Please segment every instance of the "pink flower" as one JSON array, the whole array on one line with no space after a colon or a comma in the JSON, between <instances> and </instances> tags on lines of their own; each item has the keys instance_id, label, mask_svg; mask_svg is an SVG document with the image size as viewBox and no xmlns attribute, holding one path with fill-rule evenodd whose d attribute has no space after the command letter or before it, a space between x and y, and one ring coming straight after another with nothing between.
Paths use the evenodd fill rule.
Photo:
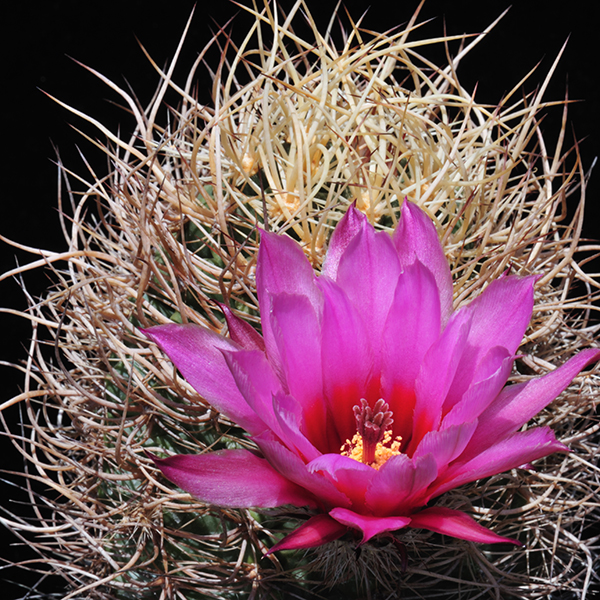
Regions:
<instances>
[{"instance_id":1,"label":"pink flower","mask_svg":"<svg viewBox=\"0 0 600 600\"><path fill-rule=\"evenodd\" d=\"M224 306L230 339L195 325L165 325L143 332L158 344L201 396L247 431L262 453L231 449L197 455L181 455L155 461L166 477L204 502L226 507L274 507L287 504L312 507L318 513L271 549L308 548L340 537L350 528L362 531L362 543L377 535L407 527L422 528L468 540L485 543L518 541L500 537L460 511L434 506L426 507L430 500L455 487L520 466L565 448L547 426L520 431L522 426L561 393L582 368L600 356L600 349L586 349L547 375L504 388L532 312L535 277L505 276L493 282L471 304L453 312L451 274L433 223L419 207L405 201L395 235L375 231L362 213L351 207L333 233L322 274L317 278L299 245L288 237L262 232L256 278L261 313L263 337Z\"/></svg>"}]
</instances>

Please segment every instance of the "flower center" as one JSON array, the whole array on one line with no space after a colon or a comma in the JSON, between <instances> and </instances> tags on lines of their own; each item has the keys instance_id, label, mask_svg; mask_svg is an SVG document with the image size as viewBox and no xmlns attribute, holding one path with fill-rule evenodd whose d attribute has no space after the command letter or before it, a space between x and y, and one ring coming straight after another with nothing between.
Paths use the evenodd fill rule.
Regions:
<instances>
[{"instance_id":1,"label":"flower center","mask_svg":"<svg viewBox=\"0 0 600 600\"><path fill-rule=\"evenodd\" d=\"M351 441L347 440L340 450L341 454L378 469L392 456L400 453L401 439L400 435L393 440L391 426L393 424L392 411L389 410L389 406L383 399L379 399L372 409L363 397L360 401L360 405L354 405L353 410L357 428L357 432Z\"/></svg>"}]
</instances>

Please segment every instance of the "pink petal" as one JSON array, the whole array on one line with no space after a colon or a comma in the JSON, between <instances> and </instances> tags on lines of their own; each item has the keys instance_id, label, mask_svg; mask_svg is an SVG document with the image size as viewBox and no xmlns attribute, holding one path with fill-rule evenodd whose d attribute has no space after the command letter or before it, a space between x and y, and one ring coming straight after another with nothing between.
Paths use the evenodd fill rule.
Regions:
<instances>
[{"instance_id":1,"label":"pink petal","mask_svg":"<svg viewBox=\"0 0 600 600\"><path fill-rule=\"evenodd\" d=\"M315 311L319 314L322 301L315 282L315 276L311 265L298 244L289 237L261 231L261 238L257 262L256 277L256 283L261 315L261 322L267 354L276 371L280 365L280 357L273 336L271 321L272 299L274 295L285 293L305 296Z\"/></svg>"},{"instance_id":2,"label":"pink petal","mask_svg":"<svg viewBox=\"0 0 600 600\"><path fill-rule=\"evenodd\" d=\"M435 280L439 293L442 320L444 324L448 319L452 311L453 289L450 268L439 239L436 228L428 215L415 204L405 201L402 206L401 213L401 218L394 233L393 239L402 269L418 260L430 270Z\"/></svg>"},{"instance_id":3,"label":"pink petal","mask_svg":"<svg viewBox=\"0 0 600 600\"><path fill-rule=\"evenodd\" d=\"M241 508L258 507L275 507L287 504L298 506L317 506L314 497L277 472L265 459L257 457L249 451L240 449L220 451L198 455L177 455L162 460L151 456L155 463L167 478L181 488L204 502L220 506Z\"/></svg>"},{"instance_id":4,"label":"pink petal","mask_svg":"<svg viewBox=\"0 0 600 600\"><path fill-rule=\"evenodd\" d=\"M417 528L422 528L461 539L482 543L495 543L506 542L518 545L522 545L519 541L514 539L501 537L483 526L479 524L463 512L442 507L431 507L411 515L411 520L410 527Z\"/></svg>"},{"instance_id":5,"label":"pink petal","mask_svg":"<svg viewBox=\"0 0 600 600\"><path fill-rule=\"evenodd\" d=\"M284 294L273 296L272 321L274 338L280 355L286 391L300 403L303 413L304 431L309 440L322 452L329 450L329 441L326 434L326 407L323 401L323 385L321 355L321 331L317 316L307 298L303 296Z\"/></svg>"},{"instance_id":6,"label":"pink petal","mask_svg":"<svg viewBox=\"0 0 600 600\"><path fill-rule=\"evenodd\" d=\"M369 225L357 233L348 246L340 261L337 277L337 282L347 295L353 305L364 317L371 346L375 354L374 371L379 372L379 359L383 329L393 298L400 271L397 255L389 235L384 232L375 233L373 226Z\"/></svg>"},{"instance_id":7,"label":"pink petal","mask_svg":"<svg viewBox=\"0 0 600 600\"><path fill-rule=\"evenodd\" d=\"M517 430L545 407L566 389L576 375L589 364L600 358L600 349L588 349L581 352L550 373L527 382L506 387L482 414L479 418L479 425L467 449L470 455L474 455L499 440Z\"/></svg>"},{"instance_id":8,"label":"pink petal","mask_svg":"<svg viewBox=\"0 0 600 600\"><path fill-rule=\"evenodd\" d=\"M533 288L538 276L523 277L513 276L503 276L487 286L483 293L470 304L473 311L473 321L469 337L469 344L480 349L480 355L484 354L493 346L503 346L513 355L521 343L530 320L533 308Z\"/></svg>"},{"instance_id":9,"label":"pink petal","mask_svg":"<svg viewBox=\"0 0 600 600\"><path fill-rule=\"evenodd\" d=\"M267 426L278 435L282 434L277 417L273 409L273 396L281 391L281 383L273 371L264 353L258 350L249 350L233 352L222 352L239 390L248 404Z\"/></svg>"},{"instance_id":10,"label":"pink petal","mask_svg":"<svg viewBox=\"0 0 600 600\"><path fill-rule=\"evenodd\" d=\"M191 324L183 325L174 324L154 327L141 331L165 352L191 386L208 402L253 435L265 430L265 424L248 405L238 389L221 351L235 352L239 350L237 344L202 327Z\"/></svg>"},{"instance_id":11,"label":"pink petal","mask_svg":"<svg viewBox=\"0 0 600 600\"><path fill-rule=\"evenodd\" d=\"M352 438L356 430L356 425L353 408L366 393L366 384L373 367L373 354L363 320L357 309L353 306L341 288L331 281L321 277L319 281L319 286L323 293L324 302L322 328L322 368L325 396L330 413L335 416L334 422L338 435L336 440L337 448L330 447L330 451L336 451L348 439Z\"/></svg>"},{"instance_id":12,"label":"pink petal","mask_svg":"<svg viewBox=\"0 0 600 600\"><path fill-rule=\"evenodd\" d=\"M400 529L406 526L411 522L411 518L398 516L386 517L377 517L359 514L347 509L341 508L335 508L329 512L329 515L344 525L358 529L363 532L363 536L361 544L363 544L373 537L381 533Z\"/></svg>"},{"instance_id":13,"label":"pink petal","mask_svg":"<svg viewBox=\"0 0 600 600\"><path fill-rule=\"evenodd\" d=\"M311 473L319 471L323 473L332 481L337 488L341 491L351 500L353 508L358 509L364 509L365 501L365 493L372 480L376 473L375 469L371 467L346 456L338 454L325 454L311 461L307 466Z\"/></svg>"},{"instance_id":14,"label":"pink petal","mask_svg":"<svg viewBox=\"0 0 600 600\"><path fill-rule=\"evenodd\" d=\"M441 318L438 288L431 272L417 260L412 265L408 265L399 277L393 300L383 332L382 342L382 379L383 395L388 401L394 416L394 435L400 435L403 439L408 440L412 426L415 396L413 392L415 384L424 356L440 335Z\"/></svg>"},{"instance_id":15,"label":"pink petal","mask_svg":"<svg viewBox=\"0 0 600 600\"><path fill-rule=\"evenodd\" d=\"M279 542L268 551L265 556L281 550L302 549L316 547L337 539L346 533L347 527L325 514L321 514L313 517Z\"/></svg>"},{"instance_id":16,"label":"pink petal","mask_svg":"<svg viewBox=\"0 0 600 600\"><path fill-rule=\"evenodd\" d=\"M390 458L376 473L365 495L365 501L375 515L388 515L408 510L414 505L418 506L427 493L427 488L435 479L438 472L436 462L432 454L412 459L405 454L400 454Z\"/></svg>"},{"instance_id":17,"label":"pink petal","mask_svg":"<svg viewBox=\"0 0 600 600\"><path fill-rule=\"evenodd\" d=\"M302 409L296 399L280 392L273 396L272 404L278 423L278 427L273 429L288 448L300 456L304 462L308 462L316 458L321 454L302 432L302 426L303 420Z\"/></svg>"},{"instance_id":18,"label":"pink petal","mask_svg":"<svg viewBox=\"0 0 600 600\"><path fill-rule=\"evenodd\" d=\"M320 473L310 473L306 465L300 457L275 440L270 432L266 432L253 438L271 465L280 473L293 482L311 492L323 505L347 507L351 505L350 500Z\"/></svg>"},{"instance_id":19,"label":"pink petal","mask_svg":"<svg viewBox=\"0 0 600 600\"><path fill-rule=\"evenodd\" d=\"M460 401L456 403L444 418L442 424L443 428L477 419L480 415L500 393L512 370L514 356L508 354L507 350L501 346L491 349L488 355L493 354L493 357L482 359L488 365L499 365L495 372L471 385ZM481 368L475 377L476 381L481 376L485 375Z\"/></svg>"},{"instance_id":20,"label":"pink petal","mask_svg":"<svg viewBox=\"0 0 600 600\"><path fill-rule=\"evenodd\" d=\"M418 446L413 456L413 459L431 454L435 460L437 467L439 476L448 464L460 456L464 450L475 430L477 425L477 421L471 421L473 422L453 425L441 431L431 431L426 434Z\"/></svg>"},{"instance_id":21,"label":"pink petal","mask_svg":"<svg viewBox=\"0 0 600 600\"><path fill-rule=\"evenodd\" d=\"M261 237L257 262L256 280L261 310L269 309L269 302L264 307L262 301L273 295L284 293L306 296L316 309L321 304L320 295L316 287L314 272L311 265L298 243L293 240L288 236L261 231Z\"/></svg>"},{"instance_id":22,"label":"pink petal","mask_svg":"<svg viewBox=\"0 0 600 600\"><path fill-rule=\"evenodd\" d=\"M425 356L415 385L416 397L412 436L408 447L405 451L412 455L422 438L427 432L438 428L441 421L443 404L454 380L461 357L465 347L471 322L471 314L467 307L453 315L442 335L430 348Z\"/></svg>"},{"instance_id":23,"label":"pink petal","mask_svg":"<svg viewBox=\"0 0 600 600\"><path fill-rule=\"evenodd\" d=\"M494 361L494 355L490 351L495 347L504 347L510 355L514 355L522 340L531 316L533 305L533 288L537 277L526 277L506 276L492 282L469 306L473 317L466 348L457 371L457 375L445 404L445 411L450 410L461 398L470 385L488 376L498 368L502 357L497 356L498 362Z\"/></svg>"},{"instance_id":24,"label":"pink petal","mask_svg":"<svg viewBox=\"0 0 600 600\"><path fill-rule=\"evenodd\" d=\"M229 307L223 303L217 302L226 319L230 338L241 347L247 350L259 350L264 352L265 346L262 336L247 322L237 317Z\"/></svg>"},{"instance_id":25,"label":"pink petal","mask_svg":"<svg viewBox=\"0 0 600 600\"><path fill-rule=\"evenodd\" d=\"M366 216L351 205L336 227L331 237L325 260L322 269L322 274L334 281L337 279L337 273L341 257L352 240L360 230L369 225Z\"/></svg>"},{"instance_id":26,"label":"pink petal","mask_svg":"<svg viewBox=\"0 0 600 600\"><path fill-rule=\"evenodd\" d=\"M484 478L516 468L558 451L568 451L568 447L556 440L554 433L549 427L537 427L526 431L515 433L500 441L465 462L461 455L460 462L450 466L444 474L432 487L430 497L437 496L444 492L469 482Z\"/></svg>"}]
</instances>

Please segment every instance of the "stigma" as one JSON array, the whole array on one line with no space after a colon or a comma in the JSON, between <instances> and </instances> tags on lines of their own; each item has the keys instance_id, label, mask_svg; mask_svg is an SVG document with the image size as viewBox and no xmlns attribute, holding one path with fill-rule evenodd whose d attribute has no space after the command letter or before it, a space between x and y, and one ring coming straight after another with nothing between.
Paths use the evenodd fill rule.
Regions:
<instances>
[{"instance_id":1,"label":"stigma","mask_svg":"<svg viewBox=\"0 0 600 600\"><path fill-rule=\"evenodd\" d=\"M392 435L393 413L389 410L389 406L383 399L379 399L372 409L363 397L358 405L353 406L353 410L356 422L357 432L351 440L347 440L340 450L341 454L378 469L392 456L400 454L401 436L392 439Z\"/></svg>"}]
</instances>

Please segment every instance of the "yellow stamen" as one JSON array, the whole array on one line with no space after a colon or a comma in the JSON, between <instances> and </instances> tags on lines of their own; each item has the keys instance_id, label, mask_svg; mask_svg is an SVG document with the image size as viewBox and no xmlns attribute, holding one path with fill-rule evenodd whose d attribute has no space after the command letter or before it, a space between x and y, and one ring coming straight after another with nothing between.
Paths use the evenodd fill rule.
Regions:
<instances>
[{"instance_id":1,"label":"yellow stamen","mask_svg":"<svg viewBox=\"0 0 600 600\"><path fill-rule=\"evenodd\" d=\"M401 453L400 449L402 439L399 435L392 441L392 432L389 430L386 431L382 440L376 444L375 453L375 460L368 465L378 470L390 458ZM351 458L359 462L363 462L363 440L360 434L356 433L351 441L347 440L340 450L341 455Z\"/></svg>"}]
</instances>

